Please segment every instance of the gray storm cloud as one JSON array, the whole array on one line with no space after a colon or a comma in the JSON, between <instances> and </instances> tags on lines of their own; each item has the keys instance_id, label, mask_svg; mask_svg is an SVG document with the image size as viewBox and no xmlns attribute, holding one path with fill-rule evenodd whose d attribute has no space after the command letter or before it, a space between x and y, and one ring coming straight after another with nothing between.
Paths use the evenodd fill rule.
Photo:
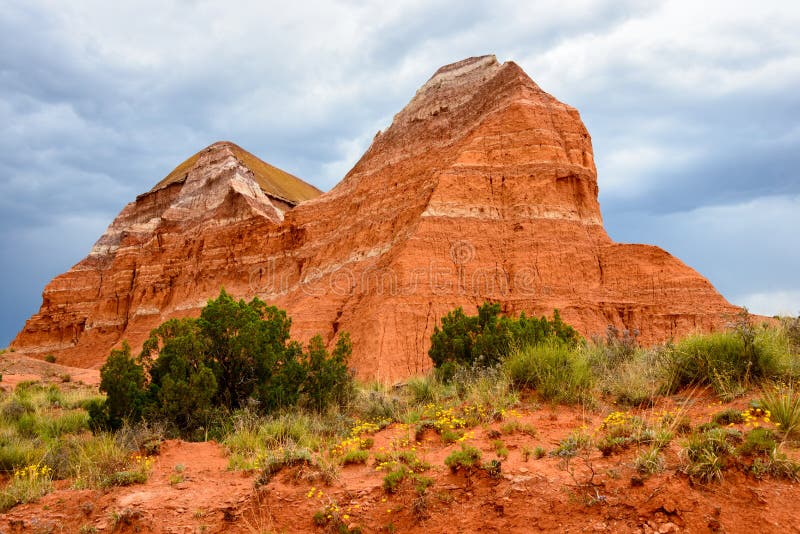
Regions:
<instances>
[{"instance_id":1,"label":"gray storm cloud","mask_svg":"<svg viewBox=\"0 0 800 534\"><path fill-rule=\"evenodd\" d=\"M39 306L43 284L81 259L123 205L158 181L185 157L216 140L227 139L326 190L333 186L356 161L374 136L440 65L485 52L518 62L542 88L579 109L593 137L604 218L613 239L659 244L708 277L732 301L766 314L800 312L800 259L795 228L800 227L800 95L800 5L784 2L614 2L608 1L476 2L467 9L458 1L377 3L319 2L294 6L203 2L59 2L7 1L0 13L0 127L0 297L0 347L6 344Z\"/></svg>"}]
</instances>

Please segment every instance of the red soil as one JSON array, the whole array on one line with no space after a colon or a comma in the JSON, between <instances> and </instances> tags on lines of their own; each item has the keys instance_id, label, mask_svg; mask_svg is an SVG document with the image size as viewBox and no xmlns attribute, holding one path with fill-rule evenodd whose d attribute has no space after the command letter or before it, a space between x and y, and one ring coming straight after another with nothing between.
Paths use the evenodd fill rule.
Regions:
<instances>
[{"instance_id":1,"label":"red soil","mask_svg":"<svg viewBox=\"0 0 800 534\"><path fill-rule=\"evenodd\" d=\"M502 463L502 477L493 480L483 471L452 474L442 462L456 446L443 444L436 433L429 430L418 444L411 443L419 457L433 466L425 475L435 479L425 498L421 500L407 480L396 494L388 495L382 490L384 471L377 471L372 463L343 467L334 483L327 487L315 469L303 466L285 469L260 489L255 487L256 473L230 472L223 448L215 443L165 442L155 463L151 479L145 484L107 491L71 490L67 482L37 502L16 507L0 517L0 532L78 532L81 527L94 526L98 532L301 532L324 531L313 524L312 515L330 502L338 502L345 524L370 532L385 531L408 532L585 532L800 532L800 511L793 504L800 496L800 484L783 481L754 479L735 469L726 470L722 483L695 484L679 471L680 436L665 450L666 470L643 480L632 466L635 448L605 458L595 448L586 459L574 458L574 479L553 456L523 461L522 447L542 446L549 451L576 429L585 426L588 433L594 432L613 408L603 407L591 412L572 407L548 406L519 411L519 422L532 424L538 432L535 438L519 432L501 437L510 453ZM710 415L728 407L744 409L747 398L721 405L706 391L690 396L675 396L640 414L650 418L665 410L687 413L694 425L710 420ZM500 428L500 423L473 428L468 442L482 450L484 462L496 458L489 433ZM375 434L373 452L413 435L413 428L395 424ZM183 465L183 481L170 480ZM589 466L595 471L591 486L584 486L590 479Z\"/></svg>"}]
</instances>

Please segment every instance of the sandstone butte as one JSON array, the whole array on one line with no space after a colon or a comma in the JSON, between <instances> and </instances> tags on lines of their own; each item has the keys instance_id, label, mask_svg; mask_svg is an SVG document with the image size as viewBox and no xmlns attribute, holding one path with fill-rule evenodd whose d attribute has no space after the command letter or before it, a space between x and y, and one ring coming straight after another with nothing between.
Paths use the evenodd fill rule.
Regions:
<instances>
[{"instance_id":1,"label":"sandstone butte","mask_svg":"<svg viewBox=\"0 0 800 534\"><path fill-rule=\"evenodd\" d=\"M224 287L232 295L248 299L255 296L287 310L293 319L293 336L305 340L318 333L331 343L341 331L350 332L354 343L352 365L361 377L395 380L430 368L427 352L431 330L443 314L459 305L470 311L485 300L499 302L506 314L551 315L555 308L585 336L604 333L608 325L640 332L640 342L652 343L698 331L718 330L738 312L701 275L657 246L613 243L603 228L591 139L577 111L543 91L514 62L498 63L494 56L482 56L442 67L429 79L338 185L324 194L295 177L265 163L230 142L215 143L184 162L156 186L123 209L85 259L44 287L42 309L31 317L11 345L18 353L42 357L50 352L65 365L96 368L125 339L137 350L153 327L172 317L193 316Z\"/></svg>"}]
</instances>

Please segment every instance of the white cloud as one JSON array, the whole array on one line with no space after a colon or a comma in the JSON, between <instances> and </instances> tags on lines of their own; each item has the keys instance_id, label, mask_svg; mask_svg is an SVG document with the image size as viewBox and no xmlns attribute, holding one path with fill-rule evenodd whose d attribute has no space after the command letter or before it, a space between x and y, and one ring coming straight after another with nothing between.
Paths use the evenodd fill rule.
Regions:
<instances>
[{"instance_id":1,"label":"white cloud","mask_svg":"<svg viewBox=\"0 0 800 534\"><path fill-rule=\"evenodd\" d=\"M736 296L731 299L734 303L747 307L748 311L751 313L768 316L798 316L800 313L800 290L794 291L781 291L752 293Z\"/></svg>"}]
</instances>

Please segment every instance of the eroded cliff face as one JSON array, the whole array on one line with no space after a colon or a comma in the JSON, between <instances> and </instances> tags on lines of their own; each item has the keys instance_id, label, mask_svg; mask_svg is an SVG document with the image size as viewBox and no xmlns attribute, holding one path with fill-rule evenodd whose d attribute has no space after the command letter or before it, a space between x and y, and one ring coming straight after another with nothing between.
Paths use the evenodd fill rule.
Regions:
<instances>
[{"instance_id":1,"label":"eroded cliff face","mask_svg":"<svg viewBox=\"0 0 800 534\"><path fill-rule=\"evenodd\" d=\"M70 365L98 366L123 337L138 348L150 329L169 317L193 315L223 287L244 299L256 296L288 310L293 319L293 335L306 339L319 332L331 342L339 331L350 331L355 344L353 364L361 376L392 380L428 369L428 341L436 320L458 304L470 310L487 299L500 302L507 313L551 314L555 307L586 336L603 333L607 325L640 330L643 342L655 342L697 330L719 329L736 311L703 277L656 246L614 244L603 229L591 140L576 110L545 93L514 63L499 64L492 55L444 66L423 86L386 131L378 133L365 155L331 192L293 204L257 178L261 165L235 153L239 148L226 143L213 145L182 167L123 210L86 259L45 287L42 310L31 318L12 345L20 352L39 354L51 352Z\"/></svg>"}]
</instances>

